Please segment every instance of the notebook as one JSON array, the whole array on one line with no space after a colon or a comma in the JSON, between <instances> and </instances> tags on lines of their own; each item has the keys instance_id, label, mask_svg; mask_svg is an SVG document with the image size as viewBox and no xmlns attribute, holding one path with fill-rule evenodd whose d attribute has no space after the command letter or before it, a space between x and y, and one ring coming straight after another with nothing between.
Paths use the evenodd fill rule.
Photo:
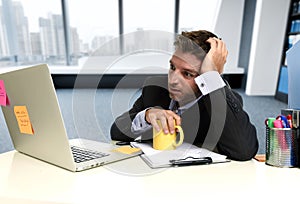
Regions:
<instances>
[{"instance_id":1,"label":"notebook","mask_svg":"<svg viewBox=\"0 0 300 204\"><path fill-rule=\"evenodd\" d=\"M1 106L6 123L15 149L20 152L33 157L55 165L75 172L84 170L114 162L140 155L141 151L133 151L129 152L119 151L122 147L109 143L77 138L69 141L69 139L74 137L68 137L64 124L56 93L48 66L44 64L34 66L20 69L0 74L0 80L5 85L5 89L8 100L8 104ZM88 152L87 158L79 158L79 157ZM79 153L79 156L74 157L73 151Z\"/></svg>"},{"instance_id":2,"label":"notebook","mask_svg":"<svg viewBox=\"0 0 300 204\"><path fill-rule=\"evenodd\" d=\"M227 159L227 156L210 151L206 149L202 148L196 146L185 142L174 150L168 150L162 151L153 149L152 147L152 143L151 142L145 143L131 142L131 145L135 147L140 148L143 152L142 156L141 157L149 167L154 168L162 168L169 167L173 165L171 161L177 160L193 161L198 158L209 157L210 157L212 161L211 163L219 163L228 162L231 160Z\"/></svg>"}]
</instances>

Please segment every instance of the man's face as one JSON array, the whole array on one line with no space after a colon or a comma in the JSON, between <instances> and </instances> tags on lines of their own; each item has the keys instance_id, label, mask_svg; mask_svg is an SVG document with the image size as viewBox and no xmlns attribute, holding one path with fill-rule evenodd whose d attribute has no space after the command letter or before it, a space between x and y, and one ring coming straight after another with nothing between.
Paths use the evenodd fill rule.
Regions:
<instances>
[{"instance_id":1,"label":"man's face","mask_svg":"<svg viewBox=\"0 0 300 204\"><path fill-rule=\"evenodd\" d=\"M170 60L170 67L168 77L168 87L169 93L171 98L177 101L183 105L189 102L194 100L200 96L200 91L194 80L199 74L199 70L201 65L201 61L195 57L197 56L187 53L183 53L180 51L175 51L175 52Z\"/></svg>"}]
</instances>

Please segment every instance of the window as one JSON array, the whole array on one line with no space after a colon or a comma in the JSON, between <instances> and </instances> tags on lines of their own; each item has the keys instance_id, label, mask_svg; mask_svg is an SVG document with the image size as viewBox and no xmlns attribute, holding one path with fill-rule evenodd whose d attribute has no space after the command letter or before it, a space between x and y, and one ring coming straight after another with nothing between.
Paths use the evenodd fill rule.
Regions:
<instances>
[{"instance_id":1,"label":"window","mask_svg":"<svg viewBox=\"0 0 300 204\"><path fill-rule=\"evenodd\" d=\"M0 0L0 67L25 65L41 63L46 63L62 71L68 73L72 72L70 68L64 65L74 65L80 68L89 59L93 58L88 66L93 65L100 67L105 67L123 54L133 53L142 50L142 56L145 60L149 54L157 58L149 58L151 62L144 66L156 66L152 62L161 62L162 67L173 47L175 23L175 2L179 2L180 7L179 16L179 30L206 29L212 30L221 0L213 0L209 1L199 0L180 1L172 0L99 0L68 0L53 0L49 1L33 0ZM141 56L139 52L133 57L134 61ZM123 69L123 62L119 62L115 65L122 64ZM118 22L121 16L122 21Z\"/></svg>"},{"instance_id":2,"label":"window","mask_svg":"<svg viewBox=\"0 0 300 204\"><path fill-rule=\"evenodd\" d=\"M89 55L98 50L102 47L101 51L101 55L114 55L119 54L119 46L117 45L110 47L103 48L107 42L115 38L119 35L118 16L118 0L96 0L84 0L86 1L78 0L68 1L69 14L70 30L70 40L74 42L69 44L75 46L71 50L71 56L85 56Z\"/></svg>"},{"instance_id":3,"label":"window","mask_svg":"<svg viewBox=\"0 0 300 204\"><path fill-rule=\"evenodd\" d=\"M157 0L123 0L124 14L124 33L127 33L144 30L158 30L170 32L174 32L174 20L175 0L163 0L165 1Z\"/></svg>"},{"instance_id":4,"label":"window","mask_svg":"<svg viewBox=\"0 0 300 204\"><path fill-rule=\"evenodd\" d=\"M214 30L215 22L218 13L221 0L209 0L211 1L203 0L190 0L188 1L180 1L179 22L179 33L182 31L187 31L203 29L212 31Z\"/></svg>"},{"instance_id":5,"label":"window","mask_svg":"<svg viewBox=\"0 0 300 204\"><path fill-rule=\"evenodd\" d=\"M175 0L166 0L162 1L158 0L123 0L123 13L124 35L120 36L123 43L122 46L122 53L126 56L119 60L113 68L118 66L118 64L127 64L127 67L131 67L131 71L137 73L137 72L148 73L167 73L168 61L170 57L169 54L173 47L174 35ZM135 63L139 61L139 64Z\"/></svg>"},{"instance_id":6,"label":"window","mask_svg":"<svg viewBox=\"0 0 300 204\"><path fill-rule=\"evenodd\" d=\"M1 21L0 30L1 34L0 53L0 67L7 66L11 66L31 64L43 62L47 62L53 64L65 64L65 46L63 24L62 18L61 5L59 0L46 1L32 0L21 0L17 1L9 0L3 0L0 3L0 17Z\"/></svg>"},{"instance_id":7,"label":"window","mask_svg":"<svg viewBox=\"0 0 300 204\"><path fill-rule=\"evenodd\" d=\"M288 71L286 66L282 66L281 69L279 77L278 90L278 92L281 92L285 94L288 94Z\"/></svg>"}]
</instances>

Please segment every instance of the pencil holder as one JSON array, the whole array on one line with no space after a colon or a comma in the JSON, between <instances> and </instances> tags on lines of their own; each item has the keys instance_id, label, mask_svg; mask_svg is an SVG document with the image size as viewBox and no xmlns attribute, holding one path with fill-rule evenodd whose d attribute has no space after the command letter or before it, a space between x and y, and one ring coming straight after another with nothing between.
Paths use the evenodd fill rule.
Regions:
<instances>
[{"instance_id":1,"label":"pencil holder","mask_svg":"<svg viewBox=\"0 0 300 204\"><path fill-rule=\"evenodd\" d=\"M266 127L266 164L273 166L280 167L299 167L299 161L298 163L299 153L299 132L297 129L287 128L272 128Z\"/></svg>"}]
</instances>

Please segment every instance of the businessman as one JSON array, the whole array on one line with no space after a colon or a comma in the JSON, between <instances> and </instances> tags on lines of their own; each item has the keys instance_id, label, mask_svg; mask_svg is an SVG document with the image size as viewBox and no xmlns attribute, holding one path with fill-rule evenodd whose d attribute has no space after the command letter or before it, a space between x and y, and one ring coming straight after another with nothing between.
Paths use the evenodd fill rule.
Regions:
<instances>
[{"instance_id":1,"label":"businessman","mask_svg":"<svg viewBox=\"0 0 300 204\"><path fill-rule=\"evenodd\" d=\"M169 72L167 77L152 77L147 80L143 87L141 96L136 100L132 108L120 116L116 118L111 128L111 137L113 140L126 141L132 141L141 136L142 141L152 140L152 128L159 130L157 120L161 121L163 131L173 133L176 131L174 127L174 119L177 125L181 125L185 134L184 141L225 155L229 158L234 160L243 161L253 158L257 152L258 148L256 129L250 121L248 115L243 109L243 104L241 96L232 90L227 82L221 77L227 57L228 53L225 43L214 34L205 30L184 32L176 37L174 44L175 50L170 60Z\"/></svg>"}]
</instances>

